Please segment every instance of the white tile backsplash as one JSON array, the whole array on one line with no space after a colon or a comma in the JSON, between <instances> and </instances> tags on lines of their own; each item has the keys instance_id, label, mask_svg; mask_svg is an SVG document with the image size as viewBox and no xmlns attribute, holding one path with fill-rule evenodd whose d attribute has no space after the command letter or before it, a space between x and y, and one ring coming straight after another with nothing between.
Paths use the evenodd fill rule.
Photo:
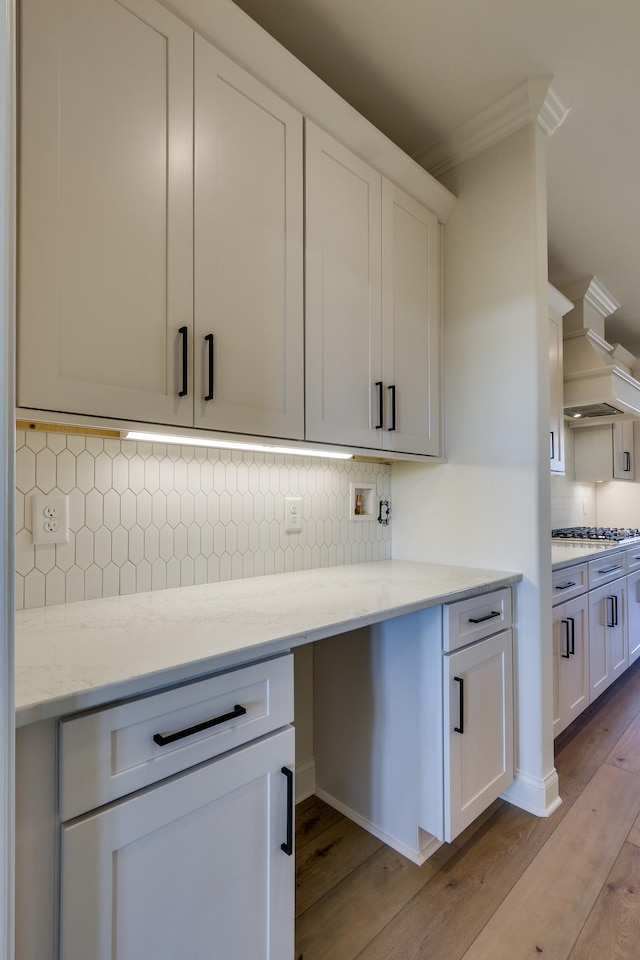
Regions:
<instances>
[{"instance_id":1,"label":"white tile backsplash","mask_svg":"<svg viewBox=\"0 0 640 960\"><path fill-rule=\"evenodd\" d=\"M376 520L355 523L348 520L350 483L374 483L378 500L390 496L391 468L385 464L242 453L83 436L53 432L17 430L16 469L16 605L17 609L158 589L391 557L391 527L378 524ZM70 541L59 545L33 545L31 534L31 496L50 492L69 494ZM284 533L284 499L289 495L303 498L303 527L300 533Z\"/></svg>"}]
</instances>

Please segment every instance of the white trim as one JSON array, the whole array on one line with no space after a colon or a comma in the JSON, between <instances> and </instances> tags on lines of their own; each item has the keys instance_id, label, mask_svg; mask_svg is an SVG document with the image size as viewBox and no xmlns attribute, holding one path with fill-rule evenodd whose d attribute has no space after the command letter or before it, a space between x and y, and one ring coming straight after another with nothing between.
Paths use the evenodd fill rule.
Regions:
<instances>
[{"instance_id":1,"label":"white trim","mask_svg":"<svg viewBox=\"0 0 640 960\"><path fill-rule=\"evenodd\" d=\"M16 147L15 124L15 17L14 0L3 0L0 28L0 84L3 94L0 98L0 140L4 146L0 153L0 260L3 266L0 277L0 404L0 694L2 705L0 712L0 821L2 825L0 848L0 960L12 960L14 953L14 698L14 554L15 434L14 429L15 407L14 371L15 341L15 153Z\"/></svg>"},{"instance_id":2,"label":"white trim","mask_svg":"<svg viewBox=\"0 0 640 960\"><path fill-rule=\"evenodd\" d=\"M559 793L559 783L557 773L555 769L543 779L534 778L520 771L517 772L514 781L500 797L518 807L539 817L548 817L563 803Z\"/></svg>"},{"instance_id":3,"label":"white trim","mask_svg":"<svg viewBox=\"0 0 640 960\"><path fill-rule=\"evenodd\" d=\"M417 828L417 835L422 843L419 851L413 850L397 839L380 829L365 818L341 802L337 800L324 790L318 788L314 791L316 796L334 808L381 841L414 863L420 866L430 858L443 843L425 831Z\"/></svg>"},{"instance_id":4,"label":"white trim","mask_svg":"<svg viewBox=\"0 0 640 960\"><path fill-rule=\"evenodd\" d=\"M563 288L563 293L573 302L583 299L605 318L613 313L620 307L619 303L597 278L593 276L578 280Z\"/></svg>"},{"instance_id":5,"label":"white trim","mask_svg":"<svg viewBox=\"0 0 640 960\"><path fill-rule=\"evenodd\" d=\"M414 154L414 159L427 169L433 176L438 177L453 167L475 156L530 123L536 122L549 137L564 121L570 109L552 84L552 78L544 77L527 80L514 90L497 100L475 116L461 124L438 143L423 148Z\"/></svg>"}]
</instances>

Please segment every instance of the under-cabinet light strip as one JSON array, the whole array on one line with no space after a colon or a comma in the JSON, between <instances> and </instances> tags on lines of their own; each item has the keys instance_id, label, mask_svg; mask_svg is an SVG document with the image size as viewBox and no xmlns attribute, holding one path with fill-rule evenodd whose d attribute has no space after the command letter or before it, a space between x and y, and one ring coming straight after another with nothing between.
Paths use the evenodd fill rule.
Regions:
<instances>
[{"instance_id":1,"label":"under-cabinet light strip","mask_svg":"<svg viewBox=\"0 0 640 960\"><path fill-rule=\"evenodd\" d=\"M353 459L352 454L338 451L322 449L268 445L238 441L228 441L210 437L200 437L173 435L167 435L134 431L128 431L124 433L124 439L143 441L154 443L177 444L188 446L199 446L252 452L337 459Z\"/></svg>"}]
</instances>

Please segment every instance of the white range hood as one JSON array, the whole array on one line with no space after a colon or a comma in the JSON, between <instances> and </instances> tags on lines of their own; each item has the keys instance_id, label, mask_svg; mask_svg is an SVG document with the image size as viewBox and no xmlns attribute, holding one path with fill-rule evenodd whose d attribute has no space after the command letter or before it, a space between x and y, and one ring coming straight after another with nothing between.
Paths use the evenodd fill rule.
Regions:
<instances>
[{"instance_id":1,"label":"white range hood","mask_svg":"<svg viewBox=\"0 0 640 960\"><path fill-rule=\"evenodd\" d=\"M604 319L620 305L608 294L594 277L563 291L575 304L574 309L564 316L563 368L564 372L564 415L575 421L593 420L602 417L627 419L640 417L640 382L633 376L640 363L634 356L618 344L609 344L604 337Z\"/></svg>"}]
</instances>

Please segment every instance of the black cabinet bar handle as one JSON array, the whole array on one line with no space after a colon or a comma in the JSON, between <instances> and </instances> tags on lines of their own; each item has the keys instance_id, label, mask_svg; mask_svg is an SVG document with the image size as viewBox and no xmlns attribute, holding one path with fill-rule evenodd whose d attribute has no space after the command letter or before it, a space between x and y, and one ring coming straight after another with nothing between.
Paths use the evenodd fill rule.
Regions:
<instances>
[{"instance_id":1,"label":"black cabinet bar handle","mask_svg":"<svg viewBox=\"0 0 640 960\"><path fill-rule=\"evenodd\" d=\"M476 624L484 622L501 616L501 611L493 611L486 616L479 618L469 618L468 622Z\"/></svg>"},{"instance_id":2,"label":"black cabinet bar handle","mask_svg":"<svg viewBox=\"0 0 640 960\"><path fill-rule=\"evenodd\" d=\"M160 746L163 746L210 728L229 720L237 718L246 714L248 710L240 705L235 705L231 712L210 719L186 728L178 730L155 734L153 737L154 742Z\"/></svg>"},{"instance_id":3,"label":"black cabinet bar handle","mask_svg":"<svg viewBox=\"0 0 640 960\"><path fill-rule=\"evenodd\" d=\"M391 385L387 387L390 392L391 402L391 424L388 428L388 431L395 431L396 427L396 389L395 385Z\"/></svg>"},{"instance_id":4,"label":"black cabinet bar handle","mask_svg":"<svg viewBox=\"0 0 640 960\"><path fill-rule=\"evenodd\" d=\"M454 679L460 685L459 690L460 694L459 701L459 726L454 726L454 731L460 734L464 734L464 679L456 676Z\"/></svg>"},{"instance_id":5,"label":"black cabinet bar handle","mask_svg":"<svg viewBox=\"0 0 640 960\"><path fill-rule=\"evenodd\" d=\"M555 455L555 444L554 431L550 431L550 459L553 460Z\"/></svg>"},{"instance_id":6,"label":"black cabinet bar handle","mask_svg":"<svg viewBox=\"0 0 640 960\"><path fill-rule=\"evenodd\" d=\"M569 581L564 584L561 584L555 585L555 589L558 590L563 590L576 586L576 582L574 581Z\"/></svg>"},{"instance_id":7,"label":"black cabinet bar handle","mask_svg":"<svg viewBox=\"0 0 640 960\"><path fill-rule=\"evenodd\" d=\"M561 654L562 658L569 659L570 657L570 648L569 635L570 637L569 623L567 619L563 619L562 623L566 628L565 634L566 642L566 653Z\"/></svg>"},{"instance_id":8,"label":"black cabinet bar handle","mask_svg":"<svg viewBox=\"0 0 640 960\"><path fill-rule=\"evenodd\" d=\"M619 622L618 617L618 596L615 594L613 598L614 602L614 626L618 626Z\"/></svg>"},{"instance_id":9,"label":"black cabinet bar handle","mask_svg":"<svg viewBox=\"0 0 640 960\"><path fill-rule=\"evenodd\" d=\"M188 329L186 325L179 328L179 333L182 338L182 388L178 395L181 397L186 396L188 392Z\"/></svg>"},{"instance_id":10,"label":"black cabinet bar handle","mask_svg":"<svg viewBox=\"0 0 640 960\"><path fill-rule=\"evenodd\" d=\"M375 385L377 392L378 414L378 421L374 429L383 429L383 395L382 391L383 383L382 381L376 381Z\"/></svg>"},{"instance_id":11,"label":"black cabinet bar handle","mask_svg":"<svg viewBox=\"0 0 640 960\"><path fill-rule=\"evenodd\" d=\"M616 626L614 608L614 596L607 596L606 599L607 612L606 615L607 622L607 626L612 627Z\"/></svg>"},{"instance_id":12,"label":"black cabinet bar handle","mask_svg":"<svg viewBox=\"0 0 640 960\"><path fill-rule=\"evenodd\" d=\"M598 570L599 575L600 574L607 574L621 569L623 568L619 565L615 565L610 567Z\"/></svg>"},{"instance_id":13,"label":"black cabinet bar handle","mask_svg":"<svg viewBox=\"0 0 640 960\"><path fill-rule=\"evenodd\" d=\"M630 472L631 468L631 456L630 452L624 451L625 463L624 472Z\"/></svg>"},{"instance_id":14,"label":"black cabinet bar handle","mask_svg":"<svg viewBox=\"0 0 640 960\"><path fill-rule=\"evenodd\" d=\"M575 655L575 618L569 617L566 619L571 626L571 645L569 651L569 655Z\"/></svg>"},{"instance_id":15,"label":"black cabinet bar handle","mask_svg":"<svg viewBox=\"0 0 640 960\"><path fill-rule=\"evenodd\" d=\"M288 856L293 855L293 771L286 767L282 767L281 772L287 779L287 818L286 841L281 844L282 851Z\"/></svg>"},{"instance_id":16,"label":"black cabinet bar handle","mask_svg":"<svg viewBox=\"0 0 640 960\"><path fill-rule=\"evenodd\" d=\"M208 391L204 398L206 402L214 399L214 338L213 334L207 334L204 338L208 345Z\"/></svg>"}]
</instances>

